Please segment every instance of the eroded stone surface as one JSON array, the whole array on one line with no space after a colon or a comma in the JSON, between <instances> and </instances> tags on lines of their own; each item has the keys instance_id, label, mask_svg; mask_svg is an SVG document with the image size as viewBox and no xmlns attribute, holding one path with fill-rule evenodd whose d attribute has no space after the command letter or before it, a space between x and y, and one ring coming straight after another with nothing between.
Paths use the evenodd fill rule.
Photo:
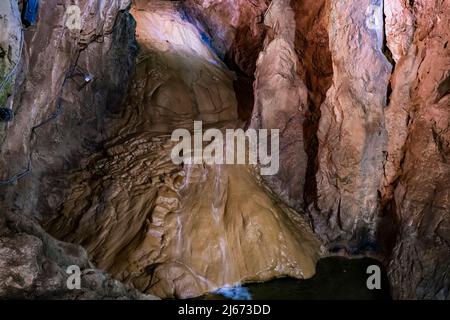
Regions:
<instances>
[{"instance_id":1,"label":"eroded stone surface","mask_svg":"<svg viewBox=\"0 0 450 320\"><path fill-rule=\"evenodd\" d=\"M2 30L0 37L0 107L7 108L11 108L11 101L10 97L12 93L16 77L17 77L21 55L22 48L24 41L21 27L20 12L16 1L10 0L5 0L0 3L0 23ZM7 124L2 122L0 125L0 146L5 138L5 131L7 127Z\"/></svg>"},{"instance_id":2,"label":"eroded stone surface","mask_svg":"<svg viewBox=\"0 0 450 320\"><path fill-rule=\"evenodd\" d=\"M399 58L393 80L393 98L389 107L394 109L386 115L392 125L388 128L390 145L397 146L400 140L404 146L392 156L397 180L392 184L394 192L391 208L400 223L399 231L390 266L390 277L396 298L443 299L450 299L450 280L449 276L450 254L449 230L450 220L450 187L449 146L450 108L449 84L450 56L449 41L450 3L444 2L416 1L407 5L393 2L395 7L402 7L402 21L406 21L407 26L392 39L390 46L403 49ZM412 18L415 22L413 31L409 23Z\"/></svg>"},{"instance_id":3,"label":"eroded stone surface","mask_svg":"<svg viewBox=\"0 0 450 320\"><path fill-rule=\"evenodd\" d=\"M237 119L237 103L233 87L235 76L203 41L198 30L178 14L180 5L176 2L160 1L155 2L137 1L133 7L131 12L138 23L136 33L141 49L136 74L133 79L127 110L128 124L119 133L123 135L128 131L144 130L162 133L168 133L178 128L186 127L191 128L194 119L203 121L204 125Z\"/></svg>"},{"instance_id":4,"label":"eroded stone surface","mask_svg":"<svg viewBox=\"0 0 450 320\"><path fill-rule=\"evenodd\" d=\"M50 232L67 241L83 245L98 267L109 271L118 279L131 283L140 290L162 297L193 297L225 286L247 281L263 281L277 276L288 275L299 278L308 278L314 274L315 263L320 254L319 244L302 218L272 197L267 192L244 166L175 166L170 159L170 150L174 143L164 138L152 138L147 134L141 134L128 140L111 145L107 150L108 157L93 160L91 165L71 178L74 182L64 206L61 217L51 223Z\"/></svg>"},{"instance_id":5,"label":"eroded stone surface","mask_svg":"<svg viewBox=\"0 0 450 320\"><path fill-rule=\"evenodd\" d=\"M1 178L8 177L27 166L29 151L34 148L33 174L1 194L0 210L55 220L46 225L53 234L86 247L95 264L139 289L166 297L187 297L242 280L261 280L284 274L300 277L311 275L320 250L302 217L288 209L279 199L310 214L315 232L331 250L376 255L387 263L394 298L449 298L449 134L449 4L445 1L416 0L354 1L309 1L186 0L183 11L179 2L136 1L133 13L139 21L137 33L142 49L127 101L122 105L134 59L134 21L123 11L129 1L104 1L99 8L96 1L78 1L84 11L82 36L77 40L62 28L65 3L49 10L52 1L42 1L36 30L27 30L22 70L16 82L18 90L8 102L15 108L16 120L8 125L0 157ZM223 57L230 67L245 74L248 87L255 72L255 103L252 126L256 128L277 128L282 130L281 173L272 179L260 180L243 167L177 167L168 160L168 135L174 127L189 127L195 118L222 127L242 127L236 111L248 89L239 91L237 101L232 88L240 84L218 57ZM0 238L5 285L0 292L32 297L31 288L42 296L59 291L64 263L46 253L44 237L29 231L18 232L8 224ZM32 127L51 116L64 76L80 44L79 65L100 80L80 91L72 80L62 91L65 112L53 126L41 127L30 142ZM50 276L34 262L45 259L56 266ZM103 280L88 296L97 297L111 296L100 292ZM247 120L251 108L239 109L240 119ZM85 254L77 253L79 263L86 263ZM49 281L46 288L39 278Z\"/></svg>"},{"instance_id":6,"label":"eroded stone surface","mask_svg":"<svg viewBox=\"0 0 450 320\"><path fill-rule=\"evenodd\" d=\"M121 136L108 143L105 151L92 157L83 169L71 176L72 186L68 191L61 215L49 224L49 231L61 239L83 245L96 265L111 272L118 279L131 283L138 289L163 297L194 297L221 287L247 281L261 281L284 275L300 278L309 278L315 273L315 264L321 253L321 248L304 219L286 206L264 188L261 183L246 166L215 165L175 166L169 156L174 143L169 140L168 133L175 127L191 127L194 118L221 127L239 127L231 75L201 39L200 35L181 19L175 5L165 2L137 3L133 11L137 21L138 40L142 42L141 60L130 93L130 104L136 106L140 112L133 111L121 131ZM154 25L159 25L159 39L152 34ZM139 117L138 114L149 114L153 117ZM182 54L190 58L188 65ZM165 102L168 108L161 108Z\"/></svg>"},{"instance_id":7,"label":"eroded stone surface","mask_svg":"<svg viewBox=\"0 0 450 320\"><path fill-rule=\"evenodd\" d=\"M298 209L303 205L304 181L307 164L307 155L305 151L303 136L303 125L307 104L307 89L299 75L299 61L295 49L295 14L287 0L273 1L265 16L265 23L270 29L267 42L257 61L256 81L254 85L255 93L255 105L250 126L254 128L276 129L280 130L280 170L276 175L266 177L267 183L290 205Z\"/></svg>"},{"instance_id":8,"label":"eroded stone surface","mask_svg":"<svg viewBox=\"0 0 450 320\"><path fill-rule=\"evenodd\" d=\"M122 284L105 273L92 267L85 250L76 245L58 241L50 236L34 221L27 217L8 212L3 212L0 221L0 298L5 299L15 298L20 299L112 299L155 299L156 297L142 294L130 287ZM67 285L68 276L67 267L76 265L81 269L81 290L70 290Z\"/></svg>"},{"instance_id":9,"label":"eroded stone surface","mask_svg":"<svg viewBox=\"0 0 450 320\"><path fill-rule=\"evenodd\" d=\"M382 7L378 10L368 10L371 1L340 1L331 3L330 23L329 27L330 45L334 68L333 83L321 108L321 117L318 131L319 147L318 159L319 167L317 175L317 204L320 211L315 217L316 229L326 242L353 241L356 250L374 241L375 228L380 208L379 197L380 182L383 175L383 159L386 146L386 132L384 126L384 109L386 102L387 89L391 71L391 66L382 52L383 32Z\"/></svg>"},{"instance_id":10,"label":"eroded stone surface","mask_svg":"<svg viewBox=\"0 0 450 320\"><path fill-rule=\"evenodd\" d=\"M271 1L265 0L230 0L226 1L216 0L186 0L182 2L188 18L192 19L195 24L202 30L204 36L211 37L211 45L218 52L220 56L224 57L226 62L240 70L248 76L253 77L255 70L256 61L262 48L265 35L264 15Z\"/></svg>"},{"instance_id":11,"label":"eroded stone surface","mask_svg":"<svg viewBox=\"0 0 450 320\"><path fill-rule=\"evenodd\" d=\"M134 20L125 10L130 2L124 1L110 1L103 3L104 7L98 8L95 1L82 1L78 3L83 13L81 23L83 30L82 34L71 32L65 25L65 11L69 2L55 8L51 2L41 1L37 25L26 30L21 75L16 82L16 92L11 100L15 116L14 121L9 123L5 135L5 139L1 146L0 173L3 188L9 191L2 193L2 200L21 213L37 216L51 214L61 199L60 190L66 181L56 181L52 179L60 172L77 166L81 158L94 152L99 146L99 142L109 136L105 124L112 122L126 93L129 77L134 64L134 56L137 49L134 38ZM17 185L3 185L4 180L15 182L15 176L27 173L26 179L22 179ZM93 77L92 83L84 85L84 77L87 73ZM92 11L96 14L87 14Z\"/></svg>"}]
</instances>

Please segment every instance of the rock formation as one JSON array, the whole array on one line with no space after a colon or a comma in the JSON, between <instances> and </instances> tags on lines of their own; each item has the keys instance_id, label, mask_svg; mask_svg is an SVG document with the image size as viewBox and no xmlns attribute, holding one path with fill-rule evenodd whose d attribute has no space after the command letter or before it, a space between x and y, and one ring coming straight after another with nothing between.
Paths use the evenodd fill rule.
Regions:
<instances>
[{"instance_id":1,"label":"rock formation","mask_svg":"<svg viewBox=\"0 0 450 320\"><path fill-rule=\"evenodd\" d=\"M262 48L265 35L264 16L270 1L266 0L231 0L227 1L209 0L187 0L183 2L183 6L186 17L200 29L202 37L209 39L212 48L218 53L219 57L223 57L227 64L243 72L249 77L253 77L255 71L257 58Z\"/></svg>"},{"instance_id":2,"label":"rock formation","mask_svg":"<svg viewBox=\"0 0 450 320\"><path fill-rule=\"evenodd\" d=\"M276 74L268 75L277 68L276 58L282 51L277 49L266 62L259 63L256 70L254 119L259 120L259 127L286 127L282 116L287 104L292 108L287 114L293 117L296 134L286 134L288 143L297 143L302 137L308 159L307 165L302 148L295 148L295 156L287 158L291 161L297 157L295 169L289 168L289 161L281 166L289 172L289 177L277 176L270 185L283 200L299 209L304 206L312 219L315 232L332 252L344 250L348 254L368 254L377 256L389 264L391 284L395 298L448 298L449 290L448 267L449 251L447 238L449 173L446 163L446 149L448 145L448 76L449 52L448 3L420 1L390 1L272 1L265 16L267 37L259 61L264 61L276 41L289 39L283 31L283 24L292 24L284 30L293 32L291 10L295 12L295 53L292 44L285 45L287 54L283 55L283 67L292 68L291 77L285 77L287 85L280 86ZM297 98L292 93L283 95L282 90L299 84L300 78L307 87L308 100ZM274 16L281 20L271 25L272 13L280 7L283 13ZM274 98L271 104L272 95L292 97L292 102ZM304 105L303 113L295 116L298 105ZM266 123L260 121L265 118L272 119ZM304 199L300 194L303 187ZM295 63L298 58L300 66Z\"/></svg>"},{"instance_id":3,"label":"rock formation","mask_svg":"<svg viewBox=\"0 0 450 320\"><path fill-rule=\"evenodd\" d=\"M105 150L88 161L87 166L69 179L73 182L60 217L48 224L50 233L66 241L79 244L87 249L95 265L110 272L118 279L132 283L135 288L164 298L173 297L187 298L245 281L261 281L284 275L307 279L314 274L315 264L320 255L319 244L303 219L268 193L245 166L222 165L208 166L187 164L182 167L173 164L170 157L173 144L168 135L174 128L191 127L193 119L233 128L238 125L231 73L201 40L200 34L178 14L177 3L137 1L131 12L137 21L137 36L142 48L130 95L129 117L118 138L106 145Z\"/></svg>"},{"instance_id":4,"label":"rock formation","mask_svg":"<svg viewBox=\"0 0 450 320\"><path fill-rule=\"evenodd\" d=\"M395 296L399 298L442 299L450 299L449 285L450 247L449 237L450 215L450 167L448 163L450 139L449 129L450 125L450 50L448 46L450 39L450 3L446 1L416 1L408 4L401 1L391 1L386 8L387 29L387 44L396 62L396 67L392 77L392 97L386 113L386 121L389 141L384 183L387 187L386 198L388 213L398 225L395 245L389 267Z\"/></svg>"},{"instance_id":5,"label":"rock formation","mask_svg":"<svg viewBox=\"0 0 450 320\"><path fill-rule=\"evenodd\" d=\"M333 83L321 108L321 116L317 134L319 142L317 182L317 203L318 211L316 221L317 228L325 228L320 233L326 237L326 241L335 245L342 241L348 241L357 251L372 244L380 209L379 192L383 175L383 165L386 140L383 111L386 106L387 90L392 67L383 53L383 14L382 3L371 5L370 1L355 3L351 1L340 1L331 3L329 24L330 46L333 64Z\"/></svg>"},{"instance_id":6,"label":"rock formation","mask_svg":"<svg viewBox=\"0 0 450 320\"><path fill-rule=\"evenodd\" d=\"M0 37L0 108L10 108L10 97L12 93L12 89L14 85L21 58L21 52L24 41L21 29L21 23L18 5L15 1L3 1L0 5L0 12L2 13L0 17L0 23L2 27L2 31ZM0 143L2 143L5 137L5 128L3 124L0 128Z\"/></svg>"},{"instance_id":7,"label":"rock formation","mask_svg":"<svg viewBox=\"0 0 450 320\"><path fill-rule=\"evenodd\" d=\"M0 177L1 247L2 255L0 266L2 274L0 296L26 298L138 298L143 296L134 289L126 287L99 270L88 271L83 278L83 291L69 292L66 286L66 268L71 264L78 264L81 269L90 266L85 251L76 245L64 244L53 239L40 228L37 221L53 215L63 197L61 191L69 181L57 178L59 172L78 166L80 159L97 148L96 139L101 140L104 130L103 123L115 117L113 113L124 97L128 84L127 76L132 69L136 47L134 39L134 19L125 11L130 3L126 1L105 1L101 8L96 1L78 1L83 13L80 21L83 32L66 28L68 2L58 5L53 1L40 1L37 25L25 29L23 46L20 50L21 23L16 0L2 1L2 48L8 48L8 54L0 57L2 65L11 70L12 63L21 55L21 60L11 79L15 79L15 86L9 79L6 105L14 111L14 121L0 124L1 138ZM96 80L88 86L80 87L86 74L93 75ZM9 34L3 33L5 23Z\"/></svg>"},{"instance_id":8,"label":"rock formation","mask_svg":"<svg viewBox=\"0 0 450 320\"><path fill-rule=\"evenodd\" d=\"M270 30L266 44L258 59L257 64L256 80L254 85L255 91L255 104L251 126L255 128L280 129L280 160L281 168L278 174L267 179L270 186L290 205L298 209L302 207L304 190L304 181L307 165L307 154L305 150L303 131L303 125L307 104L307 89L299 74L299 61L295 49L295 15L288 0L278 0L272 2L270 7L266 14L265 23Z\"/></svg>"},{"instance_id":9,"label":"rock formation","mask_svg":"<svg viewBox=\"0 0 450 320\"><path fill-rule=\"evenodd\" d=\"M156 297L142 294L138 291L122 284L103 271L96 269L89 261L86 251L79 246L59 241L51 237L34 221L28 217L4 211L0 219L0 298L5 299L121 299L156 299ZM69 266L77 266L82 270L80 288L79 290L70 290L67 285L67 281L71 281L67 272Z\"/></svg>"},{"instance_id":10,"label":"rock formation","mask_svg":"<svg viewBox=\"0 0 450 320\"><path fill-rule=\"evenodd\" d=\"M285 275L302 278L313 276L316 261L325 254L376 256L387 268L394 299L450 299L450 196L449 137L450 77L450 2L441 0L271 0L193 0L173 1L115 0L41 1L36 25L22 29L18 0L1 2L0 71L1 80L0 106L14 110L14 121L0 123L0 253L0 297L85 298L148 298L137 291L164 297L190 297L243 281L262 281ZM251 166L173 164L170 158L172 130L182 128L191 130L193 120L202 120L206 128L280 129L280 171L274 176L260 177ZM66 291L66 267L72 263L93 270L83 273L84 292ZM68 27L69 4L80 7L80 27Z\"/></svg>"}]
</instances>

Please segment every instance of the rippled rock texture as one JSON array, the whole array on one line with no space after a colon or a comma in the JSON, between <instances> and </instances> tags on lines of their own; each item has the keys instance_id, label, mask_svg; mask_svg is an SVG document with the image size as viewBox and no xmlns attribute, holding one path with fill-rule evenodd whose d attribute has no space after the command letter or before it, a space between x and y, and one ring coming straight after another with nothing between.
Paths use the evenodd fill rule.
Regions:
<instances>
[{"instance_id":1,"label":"rippled rock texture","mask_svg":"<svg viewBox=\"0 0 450 320\"><path fill-rule=\"evenodd\" d=\"M86 248L97 266L110 272L118 279L131 283L140 290L166 298L170 297L187 298L245 281L261 281L284 275L300 278L309 278L315 273L315 264L321 253L319 243L302 217L284 205L266 190L246 166L218 165L213 166L195 165L178 166L172 163L170 155L174 143L168 135L173 128L186 127L191 129L193 119L230 128L238 127L237 106L232 83L233 75L202 40L197 30L179 14L177 4L162 2L147 3L138 1L132 12L137 21L137 36L142 48L130 95L130 115L120 137L107 144L103 152L89 160L85 169L70 178L73 183L68 193L61 216L50 223L49 232L66 241L80 244Z\"/></svg>"},{"instance_id":2,"label":"rippled rock texture","mask_svg":"<svg viewBox=\"0 0 450 320\"><path fill-rule=\"evenodd\" d=\"M51 223L50 232L67 241L80 244L87 249L95 265L110 272L118 279L131 283L141 291L166 298L170 297L187 298L244 281L261 281L284 275L300 278L310 278L314 273L315 265L320 253L319 244L302 218L272 197L245 168L230 166L220 166L206 167L199 165L181 168L173 165L169 155L172 143L161 137L152 138L147 134L141 134L107 149L108 156L93 160L90 166L72 178L74 184L68 195L61 217Z\"/></svg>"},{"instance_id":3,"label":"rippled rock texture","mask_svg":"<svg viewBox=\"0 0 450 320\"><path fill-rule=\"evenodd\" d=\"M37 25L24 31L24 49L20 51L20 24L15 1L0 6L9 18L1 39L0 73L2 77L20 60L17 73L1 99L15 111L15 121L0 124L0 179L7 179L21 173L29 174L12 186L2 184L0 211L6 212L0 242L7 259L0 259L0 268L21 274L11 266L13 251L31 274L0 292L29 294L30 288L45 287L39 279L52 279L63 270L66 253L49 254L46 245L47 233L14 228L12 222L22 217L38 228L36 219L56 238L83 246L93 264L141 291L164 297L191 297L238 281L263 280L283 275L301 278L311 276L324 247L330 254L369 255L381 259L387 268L394 298L450 299L450 169L449 165L450 49L450 2L443 0L302 0L236 0L134 1L128 13L129 1L76 1L82 12L82 32L70 32L64 25L68 1L41 0ZM203 120L205 127L280 129L280 173L263 179L247 166L175 166L169 159L171 131L176 128L192 128L192 120ZM52 278L32 264L41 258L55 264ZM72 71L93 75L95 81L81 88ZM76 257L84 265L89 262L80 247L50 240L56 246L76 248ZM98 288L93 290L102 298L111 295ZM141 48L136 60L136 40Z\"/></svg>"}]
</instances>

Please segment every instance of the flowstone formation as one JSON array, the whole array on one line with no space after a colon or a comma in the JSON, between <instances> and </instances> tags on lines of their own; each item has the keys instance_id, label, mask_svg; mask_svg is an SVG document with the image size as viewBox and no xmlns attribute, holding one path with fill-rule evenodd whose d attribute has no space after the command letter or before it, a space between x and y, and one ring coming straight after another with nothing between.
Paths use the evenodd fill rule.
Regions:
<instances>
[{"instance_id":1,"label":"flowstone formation","mask_svg":"<svg viewBox=\"0 0 450 320\"><path fill-rule=\"evenodd\" d=\"M88 252L95 266L110 272L115 278L131 284L140 291L163 297L191 298L224 287L247 281L262 281L281 276L308 278L314 275L316 262L320 256L320 246L304 219L266 190L249 167L242 165L174 165L170 156L175 143L170 140L170 130L182 127L192 129L193 120L202 120L205 126L212 125L221 128L237 128L241 125L237 118L237 104L233 88L233 75L201 38L199 32L179 14L178 3L164 1L148 2L136 2L131 12L137 21L137 38L141 48L136 73L132 82L126 124L120 129L120 136L105 145L103 152L88 159L84 169L69 177L72 182L60 216L49 224L50 233L63 240L82 245Z\"/></svg>"},{"instance_id":2,"label":"flowstone formation","mask_svg":"<svg viewBox=\"0 0 450 320\"><path fill-rule=\"evenodd\" d=\"M242 282L266 280L286 275L301 279L313 276L317 260L326 255L367 256L378 258L386 268L394 299L450 299L450 169L449 164L450 136L450 2L439 0L271 0L200 0L166 1L89 0L67 1L41 0L32 26L21 22L22 1L5 0L0 3L0 75L1 79L0 106L6 108L0 126L0 297L37 298L149 298L138 291L164 297L193 297ZM280 129L280 171L272 176L260 176L252 165L176 165L171 158L171 133L176 129L192 130L194 121L202 121L204 129ZM85 292L66 291L67 266L78 263L83 268ZM69 5L79 6L81 15L76 29L66 27Z\"/></svg>"}]
</instances>

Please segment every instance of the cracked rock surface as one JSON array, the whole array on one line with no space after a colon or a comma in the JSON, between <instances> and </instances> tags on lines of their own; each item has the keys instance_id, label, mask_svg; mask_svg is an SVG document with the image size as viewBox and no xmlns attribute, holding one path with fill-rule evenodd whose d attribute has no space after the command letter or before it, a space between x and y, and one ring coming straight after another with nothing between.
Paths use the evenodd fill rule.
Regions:
<instances>
[{"instance_id":1,"label":"cracked rock surface","mask_svg":"<svg viewBox=\"0 0 450 320\"><path fill-rule=\"evenodd\" d=\"M324 255L367 256L379 258L387 268L394 299L450 299L450 169L449 165L450 141L450 2L443 0L299 0L226 0L142 1L110 0L40 1L37 25L24 30L24 45L20 50L20 7L15 0L1 2L0 75L2 79L19 62L6 91L0 92L0 103L13 109L14 121L0 124L0 296L63 298L145 298L138 291L165 297L192 297L238 281L265 280L283 275L306 279L314 274L316 260ZM206 127L280 129L280 171L275 176L260 178L250 166L175 165L170 161L171 131L178 128L192 129L192 121L201 119ZM72 263L96 270L83 273L84 292L66 291L66 266ZM65 12L70 2L80 6L82 32L70 32L65 26ZM84 87L82 77L88 73L95 80Z\"/></svg>"}]
</instances>

